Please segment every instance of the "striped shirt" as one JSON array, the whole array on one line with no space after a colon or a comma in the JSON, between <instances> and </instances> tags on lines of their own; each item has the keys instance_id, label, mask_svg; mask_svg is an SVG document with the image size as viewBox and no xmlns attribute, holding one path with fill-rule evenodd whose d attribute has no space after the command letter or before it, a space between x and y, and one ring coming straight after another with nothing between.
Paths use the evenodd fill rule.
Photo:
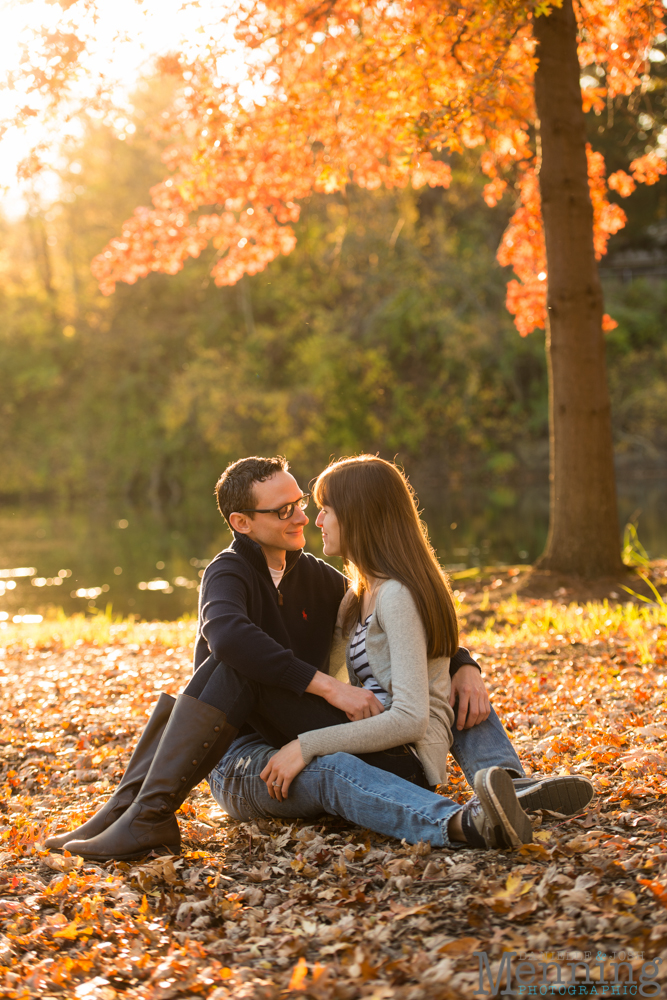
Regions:
<instances>
[{"instance_id":1,"label":"striped shirt","mask_svg":"<svg viewBox=\"0 0 667 1000\"><path fill-rule=\"evenodd\" d=\"M384 706L387 698L387 693L380 685L371 671L366 651L366 638L368 627L373 614L370 614L363 623L359 620L349 650L351 664L356 676L364 687L372 692Z\"/></svg>"}]
</instances>

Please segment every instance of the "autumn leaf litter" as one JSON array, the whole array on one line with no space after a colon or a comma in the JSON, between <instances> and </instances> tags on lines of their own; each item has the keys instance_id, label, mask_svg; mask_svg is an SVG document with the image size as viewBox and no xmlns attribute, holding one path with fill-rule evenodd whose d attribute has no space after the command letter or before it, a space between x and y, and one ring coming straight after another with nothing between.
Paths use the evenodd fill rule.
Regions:
<instances>
[{"instance_id":1,"label":"autumn leaf litter","mask_svg":"<svg viewBox=\"0 0 667 1000\"><path fill-rule=\"evenodd\" d=\"M178 693L190 672L193 623L159 625L57 623L0 633L1 726L0 731L0 980L3 997L68 997L103 1000L125 995L150 1000L175 997L256 998L311 996L319 1000L472 997L480 982L475 951L486 951L495 970L504 951L543 953L631 951L636 968L650 957L662 957L660 977L667 981L667 628L658 609L617 604L568 605L512 597L494 602L488 588L479 601L459 595L467 642L481 656L493 701L529 771L587 774L599 792L591 808L575 820L535 815L535 841L518 852L450 851L397 842L325 816L320 823L266 821L242 824L225 817L203 783L180 812L184 854L102 866L47 851L42 844L49 831L80 822L105 800L119 777L158 692ZM445 792L463 802L470 793L462 774L454 766Z\"/></svg>"}]
</instances>

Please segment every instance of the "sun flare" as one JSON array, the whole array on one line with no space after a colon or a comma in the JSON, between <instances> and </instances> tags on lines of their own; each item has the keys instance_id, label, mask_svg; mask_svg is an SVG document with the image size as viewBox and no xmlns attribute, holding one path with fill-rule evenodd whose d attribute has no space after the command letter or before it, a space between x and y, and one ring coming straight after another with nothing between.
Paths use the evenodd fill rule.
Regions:
<instances>
[{"instance_id":1,"label":"sun flare","mask_svg":"<svg viewBox=\"0 0 667 1000\"><path fill-rule=\"evenodd\" d=\"M42 0L4 0L0 5L2 28L0 35L0 192L4 211L14 215L25 207L26 183L17 179L17 167L36 147L47 166L58 167L62 141L82 135L81 109L95 98L106 100L111 115L131 110L131 94L142 76L151 73L156 56L176 51L187 59L194 57L200 47L212 38L233 49L229 4L207 0L196 4L175 0L98 0L93 4L75 2L64 11L60 5ZM56 61L38 57L41 38L58 32L71 32L85 41L78 72L68 91L68 98L55 115L49 113L49 95L34 91L35 76L25 70L25 52L30 54L31 66L48 73ZM29 183L46 201L57 192L57 179L48 170ZM238 80L243 73L243 59L239 56L225 61L226 76ZM28 107L34 112L17 124L22 109Z\"/></svg>"}]
</instances>

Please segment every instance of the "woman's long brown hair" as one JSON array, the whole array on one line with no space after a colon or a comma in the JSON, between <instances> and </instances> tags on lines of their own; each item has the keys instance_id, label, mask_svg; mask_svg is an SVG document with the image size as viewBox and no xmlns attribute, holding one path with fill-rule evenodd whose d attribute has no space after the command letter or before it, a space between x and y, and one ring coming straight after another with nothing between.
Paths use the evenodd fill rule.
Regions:
<instances>
[{"instance_id":1,"label":"woman's long brown hair","mask_svg":"<svg viewBox=\"0 0 667 1000\"><path fill-rule=\"evenodd\" d=\"M367 585L368 577L398 580L407 587L415 601L426 632L429 658L446 655L453 656L458 648L458 623L449 584L428 540L427 528L420 518L413 489L400 469L394 464L372 455L361 455L332 463L318 478L312 492L319 507L331 507L339 522L341 547L345 568L357 600L351 604L343 627L348 634L359 613L359 603Z\"/></svg>"}]
</instances>

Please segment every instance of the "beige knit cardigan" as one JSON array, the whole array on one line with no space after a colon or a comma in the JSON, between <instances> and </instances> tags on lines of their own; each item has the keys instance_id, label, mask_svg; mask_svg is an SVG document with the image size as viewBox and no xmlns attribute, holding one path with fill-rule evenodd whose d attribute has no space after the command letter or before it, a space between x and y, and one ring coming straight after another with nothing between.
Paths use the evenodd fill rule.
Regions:
<instances>
[{"instance_id":1,"label":"beige knit cardigan","mask_svg":"<svg viewBox=\"0 0 667 1000\"><path fill-rule=\"evenodd\" d=\"M299 738L302 754L306 765L315 757L339 752L366 753L387 749L407 743L413 743L423 765L427 781L431 786L445 782L447 774L447 755L452 742L453 711L449 703L451 684L448 656L428 659L426 633L414 600L408 589L397 580L388 580L378 588L375 609L366 634L366 651L370 667L379 684L388 694L384 711L375 717L303 733ZM343 646L342 625L352 592L348 591L340 606L336 628L330 673L336 673L336 653ZM344 646L348 677L352 685L361 686L351 666L349 650L352 634Z\"/></svg>"}]
</instances>

